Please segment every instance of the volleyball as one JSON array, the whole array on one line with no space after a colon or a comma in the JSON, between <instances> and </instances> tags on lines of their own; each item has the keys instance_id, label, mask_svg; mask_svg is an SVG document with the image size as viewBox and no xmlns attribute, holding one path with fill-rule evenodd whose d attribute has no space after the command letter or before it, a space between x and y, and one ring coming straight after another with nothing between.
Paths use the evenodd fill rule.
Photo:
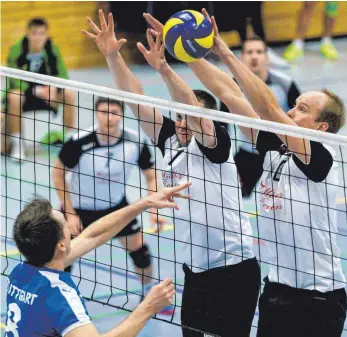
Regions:
<instances>
[{"instance_id":1,"label":"volleyball","mask_svg":"<svg viewBox=\"0 0 347 337\"><path fill-rule=\"evenodd\" d=\"M168 52L174 57L183 62L193 62L205 56L213 46L214 38L214 33L212 25L204 15L197 11L191 10L183 10L171 16L164 26L163 37Z\"/></svg>"}]
</instances>

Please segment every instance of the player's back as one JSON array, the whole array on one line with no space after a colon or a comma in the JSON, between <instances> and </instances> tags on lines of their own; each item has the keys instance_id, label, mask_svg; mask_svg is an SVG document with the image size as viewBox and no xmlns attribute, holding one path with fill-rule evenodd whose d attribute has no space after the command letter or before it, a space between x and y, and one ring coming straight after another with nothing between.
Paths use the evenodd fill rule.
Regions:
<instances>
[{"instance_id":1,"label":"player's back","mask_svg":"<svg viewBox=\"0 0 347 337\"><path fill-rule=\"evenodd\" d=\"M63 336L76 327L91 323L83 299L80 294L69 273L52 269L36 267L26 263L20 263L12 272L9 277L9 283L7 293L7 310L6 337L15 337L24 336L28 337L47 336Z\"/></svg>"}]
</instances>

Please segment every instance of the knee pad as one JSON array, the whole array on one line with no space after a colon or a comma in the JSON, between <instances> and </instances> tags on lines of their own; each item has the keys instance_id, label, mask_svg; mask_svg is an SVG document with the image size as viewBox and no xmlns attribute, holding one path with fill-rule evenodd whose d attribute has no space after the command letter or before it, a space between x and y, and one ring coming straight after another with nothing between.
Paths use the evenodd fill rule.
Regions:
<instances>
[{"instance_id":1,"label":"knee pad","mask_svg":"<svg viewBox=\"0 0 347 337\"><path fill-rule=\"evenodd\" d=\"M334 1L326 1L325 4L325 11L326 15L330 18L336 18L338 14L338 2Z\"/></svg>"},{"instance_id":2,"label":"knee pad","mask_svg":"<svg viewBox=\"0 0 347 337\"><path fill-rule=\"evenodd\" d=\"M151 264L151 258L148 246L145 243L141 248L137 250L130 253L130 256L133 260L135 266L139 268L146 268L150 266Z\"/></svg>"}]
</instances>

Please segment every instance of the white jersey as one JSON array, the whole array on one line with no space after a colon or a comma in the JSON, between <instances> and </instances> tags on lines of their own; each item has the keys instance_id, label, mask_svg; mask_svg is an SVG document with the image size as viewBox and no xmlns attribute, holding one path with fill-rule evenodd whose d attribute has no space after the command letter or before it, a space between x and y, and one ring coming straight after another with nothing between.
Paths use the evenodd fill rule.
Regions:
<instances>
[{"instance_id":1,"label":"white jersey","mask_svg":"<svg viewBox=\"0 0 347 337\"><path fill-rule=\"evenodd\" d=\"M217 145L213 148L207 148L197 142L194 136L188 146L181 147L175 134L175 124L171 119L164 118L157 145L163 153L162 178L164 186L174 186L189 181L193 183L189 190L190 200L180 199L176 200L180 209L174 211L175 248L177 261L188 264L194 272L200 272L209 269L238 263L254 257L252 250L252 229L248 218L243 209L242 198L237 173L232 154L230 137L226 130L215 123Z\"/></svg>"},{"instance_id":2,"label":"white jersey","mask_svg":"<svg viewBox=\"0 0 347 337\"><path fill-rule=\"evenodd\" d=\"M122 132L121 137L111 144L103 144L96 132L95 127L90 130L76 134L67 142L63 146L59 156L60 160L67 168L71 169L71 173L68 184L72 205L75 209L94 210L102 210L114 207L119 204L124 197L126 185L131 172L134 167L139 167L143 170L150 169L153 165L152 156L144 139L135 131L125 128Z\"/></svg>"},{"instance_id":3,"label":"white jersey","mask_svg":"<svg viewBox=\"0 0 347 337\"><path fill-rule=\"evenodd\" d=\"M270 265L269 280L297 288L325 292L345 287L345 280L340 260L340 250L336 243L337 225L336 203L338 180L337 164L334 151L331 147L310 140L311 154L309 164L305 165L295 154L288 152L286 147L277 135L260 131L257 138L257 150L261 153L266 154L263 167L264 172L260 180L258 195L259 208L261 213L258 218L259 234L260 239L264 240L270 256Z\"/></svg>"}]
</instances>

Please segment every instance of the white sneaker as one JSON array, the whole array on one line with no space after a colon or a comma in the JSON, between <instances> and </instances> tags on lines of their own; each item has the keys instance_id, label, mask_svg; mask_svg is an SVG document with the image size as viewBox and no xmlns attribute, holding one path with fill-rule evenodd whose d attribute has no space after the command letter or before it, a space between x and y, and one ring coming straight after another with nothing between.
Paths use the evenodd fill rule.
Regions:
<instances>
[{"instance_id":1,"label":"white sneaker","mask_svg":"<svg viewBox=\"0 0 347 337\"><path fill-rule=\"evenodd\" d=\"M273 49L268 47L267 49L267 53L269 60L270 66L274 67L275 68L289 69L290 67L289 63L283 58L278 55Z\"/></svg>"},{"instance_id":2,"label":"white sneaker","mask_svg":"<svg viewBox=\"0 0 347 337\"><path fill-rule=\"evenodd\" d=\"M24 146L24 141L20 141L18 144L14 145L13 144L12 150L10 156L10 158L14 161L18 162L26 159L25 151Z\"/></svg>"}]
</instances>

